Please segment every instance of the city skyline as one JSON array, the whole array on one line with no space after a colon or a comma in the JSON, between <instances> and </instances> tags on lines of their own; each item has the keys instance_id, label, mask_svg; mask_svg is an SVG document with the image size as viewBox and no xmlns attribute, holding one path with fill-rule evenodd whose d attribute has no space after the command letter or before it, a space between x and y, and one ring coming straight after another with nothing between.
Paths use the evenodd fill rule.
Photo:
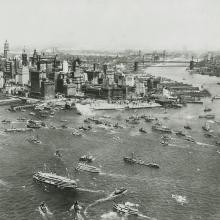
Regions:
<instances>
[{"instance_id":1,"label":"city skyline","mask_svg":"<svg viewBox=\"0 0 220 220\"><path fill-rule=\"evenodd\" d=\"M0 42L2 47L6 39L9 41L11 48L21 47L50 47L69 48L79 50L114 50L137 49L165 49L172 50L176 49L203 50L216 50L220 49L220 31L217 27L220 16L218 10L220 2L216 0L210 2L203 0L192 0L182 1L168 0L164 1L160 0L156 1L148 0L113 0L109 1L97 0L85 0L77 1L63 0L30 1L25 0L17 1L4 1L0 0L0 2L4 9L0 14L1 32Z\"/></svg>"}]
</instances>

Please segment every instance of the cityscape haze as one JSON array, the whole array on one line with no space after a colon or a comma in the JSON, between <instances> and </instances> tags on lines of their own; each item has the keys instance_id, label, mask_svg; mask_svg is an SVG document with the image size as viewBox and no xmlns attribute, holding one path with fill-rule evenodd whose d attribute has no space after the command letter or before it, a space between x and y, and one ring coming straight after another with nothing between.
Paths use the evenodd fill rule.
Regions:
<instances>
[{"instance_id":1,"label":"cityscape haze","mask_svg":"<svg viewBox=\"0 0 220 220\"><path fill-rule=\"evenodd\" d=\"M215 50L220 49L220 29L218 28L220 2L216 0L209 1L205 0L186 0L182 1L172 0L107 0L40 0L36 1L30 0L24 0L16 1L10 0L6 1L0 0L1 7L0 20L1 27L0 36L0 41L2 46L6 39L11 42L11 48L27 46L28 47L55 47L90 50L113 50L136 49L166 49L170 50L186 48L192 50Z\"/></svg>"}]
</instances>

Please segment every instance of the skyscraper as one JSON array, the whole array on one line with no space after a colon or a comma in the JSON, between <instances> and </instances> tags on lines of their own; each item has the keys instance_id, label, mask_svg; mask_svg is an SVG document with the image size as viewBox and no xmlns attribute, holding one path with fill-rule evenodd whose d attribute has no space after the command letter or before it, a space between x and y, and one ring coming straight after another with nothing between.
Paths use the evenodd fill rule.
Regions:
<instances>
[{"instance_id":1,"label":"skyscraper","mask_svg":"<svg viewBox=\"0 0 220 220\"><path fill-rule=\"evenodd\" d=\"M7 40L6 39L4 46L4 58L6 58L7 60L8 56L9 48L9 44Z\"/></svg>"}]
</instances>

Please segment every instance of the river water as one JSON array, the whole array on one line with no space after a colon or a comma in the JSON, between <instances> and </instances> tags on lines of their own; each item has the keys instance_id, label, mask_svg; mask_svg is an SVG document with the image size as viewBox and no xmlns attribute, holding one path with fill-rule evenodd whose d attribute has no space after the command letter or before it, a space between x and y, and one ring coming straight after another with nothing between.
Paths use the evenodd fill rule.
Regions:
<instances>
[{"instance_id":1,"label":"river water","mask_svg":"<svg viewBox=\"0 0 220 220\"><path fill-rule=\"evenodd\" d=\"M205 98L205 103L201 105L190 104L180 109L169 109L166 114L164 109L149 109L134 111L105 111L96 112L97 116L110 116L112 121L125 125L124 119L131 115L149 114L157 116L164 124L175 130L182 129L184 125L188 124L192 127L192 131L185 131L195 139L197 143L190 143L172 134L171 146L160 146L160 134L152 131L151 124L143 121L138 125L129 125L125 128L112 130L96 126L83 137L78 137L71 135L71 128L61 129L42 128L31 133L13 134L7 134L2 131L9 125L1 125L0 142L0 220L43 219L38 210L38 206L41 201L45 201L49 208L54 214L53 219L73 219L69 210L74 201L78 200L83 209L93 202L108 195L117 187L125 186L128 190L127 194L114 200L117 202L130 202L139 205L139 211L145 215L158 220L215 220L220 219L220 147L214 145L220 134L220 125L210 122L211 127L217 137L213 139L204 137L201 127L204 123L205 119L198 119L198 114L204 114L203 110L205 106L209 106L216 115L216 120L220 120L220 100L211 101ZM200 86L207 88L214 94L220 94L220 86L216 84L217 78L198 75L191 75L183 68L178 67L166 68L153 67L146 70L147 72ZM70 192L56 191L52 189L35 183L32 179L33 172L43 170L55 172L60 175L66 175L78 181L78 187L92 190L85 192ZM86 116L78 115L72 110L67 112L61 111L56 113L54 118L45 119L45 124L59 127L64 124L76 128L82 125ZM113 201L100 203L88 209L88 216L83 218L88 220L126 219L116 215L112 210ZM74 170L80 156L89 152L96 158L92 165L102 168L102 174L98 175L83 173L79 173ZM123 162L123 157L129 154L134 151L137 156L143 160L160 164L160 170L145 167L128 165ZM23 116L35 119L35 116L30 116L28 111L14 113L7 111L8 106L0 106L0 120L9 119L15 122L18 117ZM32 135L38 135L42 142L39 146L24 140ZM54 157L54 153L58 148L63 156L62 161ZM140 127L146 128L148 134L143 134L138 131ZM25 126L21 123L13 123L13 127ZM140 217L129 217L128 219L145 219ZM102 190L105 192L93 192L93 190ZM61 120L69 120L66 124Z\"/></svg>"}]
</instances>

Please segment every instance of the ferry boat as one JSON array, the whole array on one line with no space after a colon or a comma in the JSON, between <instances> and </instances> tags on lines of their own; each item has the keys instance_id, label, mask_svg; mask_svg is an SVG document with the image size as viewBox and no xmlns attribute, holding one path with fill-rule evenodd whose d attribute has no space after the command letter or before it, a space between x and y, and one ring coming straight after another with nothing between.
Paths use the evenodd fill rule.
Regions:
<instances>
[{"instance_id":1,"label":"ferry boat","mask_svg":"<svg viewBox=\"0 0 220 220\"><path fill-rule=\"evenodd\" d=\"M8 129L3 130L6 132L22 132L33 131L33 129L29 128L10 128Z\"/></svg>"},{"instance_id":2,"label":"ferry boat","mask_svg":"<svg viewBox=\"0 0 220 220\"><path fill-rule=\"evenodd\" d=\"M200 115L199 118L213 119L215 118L215 115L213 114L208 114L206 115Z\"/></svg>"},{"instance_id":3,"label":"ferry boat","mask_svg":"<svg viewBox=\"0 0 220 220\"><path fill-rule=\"evenodd\" d=\"M77 188L77 184L76 181L65 177L59 176L53 173L49 173L41 172L40 171L33 174L33 179L39 182L51 185L61 189L75 189Z\"/></svg>"},{"instance_id":4,"label":"ferry boat","mask_svg":"<svg viewBox=\"0 0 220 220\"><path fill-rule=\"evenodd\" d=\"M165 126L161 125L158 125L156 124L152 126L152 130L163 132L168 133L172 133L172 130L169 128Z\"/></svg>"},{"instance_id":5,"label":"ferry boat","mask_svg":"<svg viewBox=\"0 0 220 220\"><path fill-rule=\"evenodd\" d=\"M78 171L85 171L93 173L100 173L101 171L101 169L94 166L89 165L84 163L78 163L78 165L75 169Z\"/></svg>"},{"instance_id":6,"label":"ferry boat","mask_svg":"<svg viewBox=\"0 0 220 220\"><path fill-rule=\"evenodd\" d=\"M149 116L145 116L144 118L146 122L151 122L155 120L159 120L155 117Z\"/></svg>"}]
</instances>

